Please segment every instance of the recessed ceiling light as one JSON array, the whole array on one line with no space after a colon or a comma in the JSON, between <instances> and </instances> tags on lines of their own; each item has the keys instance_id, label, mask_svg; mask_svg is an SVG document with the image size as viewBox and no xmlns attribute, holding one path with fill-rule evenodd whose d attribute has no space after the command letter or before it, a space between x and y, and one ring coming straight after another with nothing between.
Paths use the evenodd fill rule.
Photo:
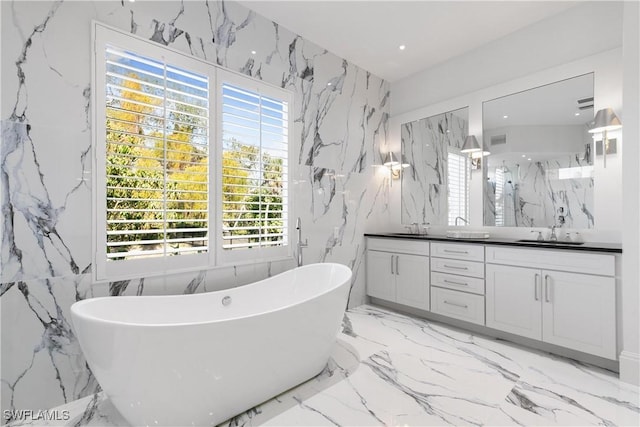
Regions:
<instances>
[{"instance_id":1,"label":"recessed ceiling light","mask_svg":"<svg viewBox=\"0 0 640 427\"><path fill-rule=\"evenodd\" d=\"M328 85L326 86L330 86L333 84L330 82L326 84Z\"/></svg>"},{"instance_id":2,"label":"recessed ceiling light","mask_svg":"<svg viewBox=\"0 0 640 427\"><path fill-rule=\"evenodd\" d=\"M251 53L253 55L255 55L257 52L254 50L252 50Z\"/></svg>"},{"instance_id":3,"label":"recessed ceiling light","mask_svg":"<svg viewBox=\"0 0 640 427\"><path fill-rule=\"evenodd\" d=\"M401 50L405 50L406 48L406 46L404 45L400 45L399 48Z\"/></svg>"},{"instance_id":4,"label":"recessed ceiling light","mask_svg":"<svg viewBox=\"0 0 640 427\"><path fill-rule=\"evenodd\" d=\"M523 158L527 156L525 155L524 153L522 156Z\"/></svg>"},{"instance_id":5,"label":"recessed ceiling light","mask_svg":"<svg viewBox=\"0 0 640 427\"><path fill-rule=\"evenodd\" d=\"M509 116L508 115L504 115L503 118L503 119L507 119Z\"/></svg>"},{"instance_id":6,"label":"recessed ceiling light","mask_svg":"<svg viewBox=\"0 0 640 427\"><path fill-rule=\"evenodd\" d=\"M579 116L580 114L581 113L577 112L576 111L575 116Z\"/></svg>"},{"instance_id":7,"label":"recessed ceiling light","mask_svg":"<svg viewBox=\"0 0 640 427\"><path fill-rule=\"evenodd\" d=\"M526 160L530 161L533 159L529 158Z\"/></svg>"}]
</instances>

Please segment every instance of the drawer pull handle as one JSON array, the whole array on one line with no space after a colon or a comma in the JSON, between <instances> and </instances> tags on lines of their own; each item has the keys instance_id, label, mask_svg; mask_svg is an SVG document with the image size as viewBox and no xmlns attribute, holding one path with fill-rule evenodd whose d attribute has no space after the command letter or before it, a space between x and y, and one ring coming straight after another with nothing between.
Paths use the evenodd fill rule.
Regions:
<instances>
[{"instance_id":1,"label":"drawer pull handle","mask_svg":"<svg viewBox=\"0 0 640 427\"><path fill-rule=\"evenodd\" d=\"M455 303L454 302L450 302L446 300L444 300L444 303L450 305L458 307L467 309L468 307L468 305Z\"/></svg>"},{"instance_id":2,"label":"drawer pull handle","mask_svg":"<svg viewBox=\"0 0 640 427\"><path fill-rule=\"evenodd\" d=\"M396 255L396 265L395 263L396 271L396 275L399 275L399 266L398 261L399 257L400 256Z\"/></svg>"},{"instance_id":3,"label":"drawer pull handle","mask_svg":"<svg viewBox=\"0 0 640 427\"><path fill-rule=\"evenodd\" d=\"M468 286L468 284L466 283L461 282L451 281L447 279L443 279L444 282L446 283L458 285L463 286Z\"/></svg>"},{"instance_id":4,"label":"drawer pull handle","mask_svg":"<svg viewBox=\"0 0 640 427\"><path fill-rule=\"evenodd\" d=\"M391 255L390 260L391 258L391 273L392 275L396 274L394 272L394 255Z\"/></svg>"},{"instance_id":5,"label":"drawer pull handle","mask_svg":"<svg viewBox=\"0 0 640 427\"><path fill-rule=\"evenodd\" d=\"M540 276L541 275L537 273L535 274L534 283L534 297L536 301L539 301L540 297L539 295L540 291L539 284Z\"/></svg>"},{"instance_id":6,"label":"drawer pull handle","mask_svg":"<svg viewBox=\"0 0 640 427\"><path fill-rule=\"evenodd\" d=\"M445 264L444 263L444 267L447 268L462 270L468 270L468 267L454 266L449 265Z\"/></svg>"},{"instance_id":7,"label":"drawer pull handle","mask_svg":"<svg viewBox=\"0 0 640 427\"><path fill-rule=\"evenodd\" d=\"M468 251L462 251L454 250L444 249L443 251L447 253L464 254L468 254Z\"/></svg>"}]
</instances>

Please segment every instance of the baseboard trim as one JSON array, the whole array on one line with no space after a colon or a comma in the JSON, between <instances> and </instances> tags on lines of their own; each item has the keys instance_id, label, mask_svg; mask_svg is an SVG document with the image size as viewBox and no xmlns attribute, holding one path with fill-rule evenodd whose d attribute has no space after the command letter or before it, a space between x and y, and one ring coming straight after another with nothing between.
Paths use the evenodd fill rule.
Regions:
<instances>
[{"instance_id":1,"label":"baseboard trim","mask_svg":"<svg viewBox=\"0 0 640 427\"><path fill-rule=\"evenodd\" d=\"M640 386L640 354L624 350L620 354L619 358L620 368L620 379L621 381Z\"/></svg>"}]
</instances>

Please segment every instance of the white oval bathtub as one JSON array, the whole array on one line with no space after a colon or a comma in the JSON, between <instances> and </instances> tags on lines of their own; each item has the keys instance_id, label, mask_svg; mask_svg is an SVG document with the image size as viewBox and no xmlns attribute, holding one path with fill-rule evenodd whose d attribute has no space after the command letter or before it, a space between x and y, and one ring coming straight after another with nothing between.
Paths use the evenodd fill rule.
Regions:
<instances>
[{"instance_id":1,"label":"white oval bathtub","mask_svg":"<svg viewBox=\"0 0 640 427\"><path fill-rule=\"evenodd\" d=\"M114 405L132 425L215 425L260 403L318 374L326 365L346 308L352 270L340 264L324 263L300 267L252 284L228 290L191 295L111 297L95 298L77 302L71 306L72 319L80 345L94 375Z\"/></svg>"}]
</instances>

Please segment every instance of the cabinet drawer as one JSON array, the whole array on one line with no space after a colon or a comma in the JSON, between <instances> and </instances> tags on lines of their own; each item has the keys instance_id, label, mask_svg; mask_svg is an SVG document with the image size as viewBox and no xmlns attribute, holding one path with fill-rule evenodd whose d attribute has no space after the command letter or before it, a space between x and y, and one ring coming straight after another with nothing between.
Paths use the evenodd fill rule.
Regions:
<instances>
[{"instance_id":1,"label":"cabinet drawer","mask_svg":"<svg viewBox=\"0 0 640 427\"><path fill-rule=\"evenodd\" d=\"M485 283L483 279L449 274L437 272L431 272L431 285L468 292L484 295L485 291Z\"/></svg>"},{"instance_id":2,"label":"cabinet drawer","mask_svg":"<svg viewBox=\"0 0 640 427\"><path fill-rule=\"evenodd\" d=\"M439 272L480 278L484 278L484 263L478 262L466 261L442 258L431 258L431 270Z\"/></svg>"},{"instance_id":3,"label":"cabinet drawer","mask_svg":"<svg viewBox=\"0 0 640 427\"><path fill-rule=\"evenodd\" d=\"M436 287L431 287L431 312L481 325L485 325L484 296L470 294Z\"/></svg>"},{"instance_id":4,"label":"cabinet drawer","mask_svg":"<svg viewBox=\"0 0 640 427\"><path fill-rule=\"evenodd\" d=\"M431 255L438 257L451 258L463 260L477 261L484 262L484 245L460 244L451 243L431 242Z\"/></svg>"},{"instance_id":5,"label":"cabinet drawer","mask_svg":"<svg viewBox=\"0 0 640 427\"><path fill-rule=\"evenodd\" d=\"M419 241L406 239L382 238L367 238L367 249L372 250L421 255L429 256L429 241Z\"/></svg>"},{"instance_id":6,"label":"cabinet drawer","mask_svg":"<svg viewBox=\"0 0 640 427\"><path fill-rule=\"evenodd\" d=\"M615 259L614 255L580 253L572 251L563 251L544 249L528 249L512 248L493 246L486 246L486 262L489 263L546 269L591 274L613 276L615 275Z\"/></svg>"}]
</instances>

